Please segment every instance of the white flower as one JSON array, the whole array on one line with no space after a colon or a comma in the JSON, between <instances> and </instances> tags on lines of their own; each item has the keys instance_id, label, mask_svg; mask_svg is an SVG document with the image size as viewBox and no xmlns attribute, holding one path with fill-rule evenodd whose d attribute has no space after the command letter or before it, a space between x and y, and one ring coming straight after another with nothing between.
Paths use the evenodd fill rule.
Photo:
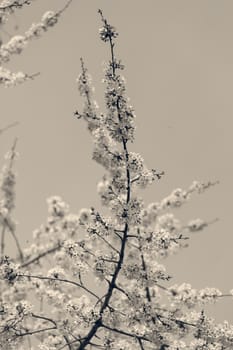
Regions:
<instances>
[{"instance_id":1,"label":"white flower","mask_svg":"<svg viewBox=\"0 0 233 350\"><path fill-rule=\"evenodd\" d=\"M72 315L78 316L80 313L81 312L86 312L85 308L86 309L89 309L91 305L90 300L86 295L82 295L82 296L74 298L73 298L66 303L65 307L68 312Z\"/></svg>"},{"instance_id":2,"label":"white flower","mask_svg":"<svg viewBox=\"0 0 233 350\"><path fill-rule=\"evenodd\" d=\"M42 17L41 22L47 27L53 26L57 23L58 17L57 19L57 14L52 11L47 11Z\"/></svg>"},{"instance_id":3,"label":"white flower","mask_svg":"<svg viewBox=\"0 0 233 350\"><path fill-rule=\"evenodd\" d=\"M18 159L19 155L19 154L18 152L14 150L11 150L7 152L4 157L6 161L7 160L10 161L12 159Z\"/></svg>"},{"instance_id":4,"label":"white flower","mask_svg":"<svg viewBox=\"0 0 233 350\"><path fill-rule=\"evenodd\" d=\"M69 206L63 201L61 197L57 196L54 196L47 199L48 207L48 213L54 217L59 217L61 218L65 216L69 209Z\"/></svg>"},{"instance_id":5,"label":"white flower","mask_svg":"<svg viewBox=\"0 0 233 350\"><path fill-rule=\"evenodd\" d=\"M25 34L28 39L38 38L39 37L43 34L44 30L45 27L44 27L43 23L33 23L30 28L29 28Z\"/></svg>"},{"instance_id":6,"label":"white flower","mask_svg":"<svg viewBox=\"0 0 233 350\"><path fill-rule=\"evenodd\" d=\"M176 230L180 228L180 222L175 217L172 213L166 213L166 214L159 216L158 215L156 226L157 229L161 229L160 228L170 231L169 232L177 231Z\"/></svg>"},{"instance_id":7,"label":"white flower","mask_svg":"<svg viewBox=\"0 0 233 350\"><path fill-rule=\"evenodd\" d=\"M175 285L171 287L169 287L168 292L172 297L172 301L173 300L178 303L185 305L189 308L190 308L194 307L197 303L197 291L193 289L192 289L191 285L187 283L184 283L180 285Z\"/></svg>"},{"instance_id":8,"label":"white flower","mask_svg":"<svg viewBox=\"0 0 233 350\"><path fill-rule=\"evenodd\" d=\"M191 221L188 223L188 228L190 232L194 232L199 231L206 227L207 225L207 224L204 220L200 219L196 219Z\"/></svg>"},{"instance_id":9,"label":"white flower","mask_svg":"<svg viewBox=\"0 0 233 350\"><path fill-rule=\"evenodd\" d=\"M177 188L167 197L162 200L161 205L163 209L176 207L180 207L183 203L187 201L188 197L188 196L187 192L179 188Z\"/></svg>"},{"instance_id":10,"label":"white flower","mask_svg":"<svg viewBox=\"0 0 233 350\"><path fill-rule=\"evenodd\" d=\"M134 173L139 173L139 175L142 171L144 166L144 161L141 155L137 153L131 152L129 154L129 159L128 164L130 171L132 171Z\"/></svg>"},{"instance_id":11,"label":"white flower","mask_svg":"<svg viewBox=\"0 0 233 350\"><path fill-rule=\"evenodd\" d=\"M86 224L90 222L91 220L91 210L89 209L84 208L80 210L79 215L79 219L81 224Z\"/></svg>"},{"instance_id":12,"label":"white flower","mask_svg":"<svg viewBox=\"0 0 233 350\"><path fill-rule=\"evenodd\" d=\"M1 201L0 204L0 221L2 216L3 219L7 218L9 211L3 204L2 202L4 201Z\"/></svg>"},{"instance_id":13,"label":"white flower","mask_svg":"<svg viewBox=\"0 0 233 350\"><path fill-rule=\"evenodd\" d=\"M0 67L0 84L2 84L6 87L8 87L16 85L22 83L28 79L28 76L25 74L21 72L13 73L9 70L2 67Z\"/></svg>"},{"instance_id":14,"label":"white flower","mask_svg":"<svg viewBox=\"0 0 233 350\"><path fill-rule=\"evenodd\" d=\"M15 304L15 308L19 314L28 315L32 313L33 307L27 300L23 300L19 301L19 302Z\"/></svg>"},{"instance_id":15,"label":"white flower","mask_svg":"<svg viewBox=\"0 0 233 350\"><path fill-rule=\"evenodd\" d=\"M69 239L65 241L63 246L64 246L65 251L70 257L74 257L78 256L79 250L79 245L74 241Z\"/></svg>"},{"instance_id":16,"label":"white flower","mask_svg":"<svg viewBox=\"0 0 233 350\"><path fill-rule=\"evenodd\" d=\"M113 26L106 24L105 25L105 26L99 29L100 38L105 42L109 41L110 39L115 38L118 36L118 33L117 33L115 28Z\"/></svg>"},{"instance_id":17,"label":"white flower","mask_svg":"<svg viewBox=\"0 0 233 350\"><path fill-rule=\"evenodd\" d=\"M193 192L195 191L199 193L203 193L204 191L210 187L215 185L219 183L218 181L213 182L209 181L205 183L204 182L194 181L193 182L190 187L189 190L189 192Z\"/></svg>"},{"instance_id":18,"label":"white flower","mask_svg":"<svg viewBox=\"0 0 233 350\"><path fill-rule=\"evenodd\" d=\"M16 35L11 38L8 43L5 44L0 47L0 62L5 62L9 61L12 54L20 54L22 51L26 46L28 42L25 36Z\"/></svg>"},{"instance_id":19,"label":"white flower","mask_svg":"<svg viewBox=\"0 0 233 350\"><path fill-rule=\"evenodd\" d=\"M48 277L55 278L60 278L58 279L64 278L66 274L64 270L62 268L58 267L53 267L55 268L50 269L47 274Z\"/></svg>"},{"instance_id":20,"label":"white flower","mask_svg":"<svg viewBox=\"0 0 233 350\"><path fill-rule=\"evenodd\" d=\"M208 302L209 301L214 301L220 297L222 296L222 292L216 288L210 288L208 287L199 291L199 296L200 301Z\"/></svg>"}]
</instances>

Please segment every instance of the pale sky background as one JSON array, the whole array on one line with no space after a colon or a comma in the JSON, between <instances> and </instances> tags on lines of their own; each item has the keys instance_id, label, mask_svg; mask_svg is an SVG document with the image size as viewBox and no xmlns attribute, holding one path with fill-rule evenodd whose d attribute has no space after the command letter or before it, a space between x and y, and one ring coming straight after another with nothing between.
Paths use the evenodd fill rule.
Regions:
<instances>
[{"instance_id":1,"label":"pale sky background","mask_svg":"<svg viewBox=\"0 0 233 350\"><path fill-rule=\"evenodd\" d=\"M102 63L109 58L108 46L99 40L98 31L101 24L97 11L100 7L111 24L117 27L119 34L116 52L126 65L124 74L127 81L127 90L137 115L136 142L130 149L141 153L149 167L166 171L166 176L143 193L146 203L160 200L175 188L180 187L185 189L195 180L219 180L220 184L200 196L196 196L176 214L186 220L200 217L209 221L217 217L219 221L204 231L193 236L190 241L190 247L169 259L166 264L169 273L174 276L174 283L190 282L196 288L215 286L226 292L233 287L232 221L233 169L232 161L233 65L233 2L229 0L148 0L144 1L74 0L72 5L63 15L58 24L40 39L32 42L23 54L14 58L9 65L15 71L22 70L30 74L40 72L40 77L19 87L7 89L1 87L1 107L0 128L17 120L20 124L0 137L1 158L11 146L15 136L19 137L18 150L21 156L17 162L17 208L14 215L18 221L18 234L25 246L27 240L31 241L32 231L46 220L47 209L46 198L51 195L61 195L69 204L73 213L84 207L99 205L99 199L96 192L96 184L105 171L91 160L92 144L90 136L83 122L75 119L73 111L82 109L82 101L78 93L75 81L80 71L79 58L83 57L93 78L98 104L103 107ZM13 18L12 25L17 25L21 34L48 9L58 10L65 4L64 0L38 0L31 5L18 12ZM221 302L210 309L219 321L226 319L233 322L233 298ZM16 34L12 28L10 34Z\"/></svg>"}]
</instances>

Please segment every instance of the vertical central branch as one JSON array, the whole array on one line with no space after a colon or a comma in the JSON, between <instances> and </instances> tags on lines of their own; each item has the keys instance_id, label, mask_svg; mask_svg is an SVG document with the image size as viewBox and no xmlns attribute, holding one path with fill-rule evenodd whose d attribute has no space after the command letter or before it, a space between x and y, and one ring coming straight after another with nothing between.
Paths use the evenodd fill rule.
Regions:
<instances>
[{"instance_id":1,"label":"vertical central branch","mask_svg":"<svg viewBox=\"0 0 233 350\"><path fill-rule=\"evenodd\" d=\"M121 242L119 257L115 270L109 283L108 290L106 294L102 305L100 311L100 315L81 344L79 345L78 350L84 350L87 345L89 345L92 339L97 333L98 329L102 327L102 317L104 312L109 305L113 292L116 286L116 282L124 261L125 251L128 236L128 232L129 228L128 220L126 220L123 231L123 236ZM125 159L126 177L126 207L129 204L131 196L131 182L129 164L129 155L127 147L127 141L122 134L121 130L120 130ZM111 60L112 74L114 80L116 77L116 70L114 50L114 44L111 37L109 37L110 48L111 52ZM119 124L121 121L121 109L119 104L117 101L116 107L118 118ZM104 19L106 25L108 24Z\"/></svg>"},{"instance_id":2,"label":"vertical central branch","mask_svg":"<svg viewBox=\"0 0 233 350\"><path fill-rule=\"evenodd\" d=\"M114 289L116 285L116 281L122 266L124 259L125 249L127 241L128 231L129 227L128 222L126 222L124 228L121 246L120 250L119 259L115 270L111 280L109 284L108 290L101 308L100 311L100 316L96 321L91 329L85 338L85 339L80 345L77 350L84 350L87 345L90 344L91 339L93 338L98 330L98 329L102 327L102 316L104 312L108 306ZM130 199L130 194L131 190L130 183L130 173L128 165L128 154L126 142L125 140L124 145L126 160L126 164L127 188L127 196L126 201L128 205L128 203Z\"/></svg>"}]
</instances>

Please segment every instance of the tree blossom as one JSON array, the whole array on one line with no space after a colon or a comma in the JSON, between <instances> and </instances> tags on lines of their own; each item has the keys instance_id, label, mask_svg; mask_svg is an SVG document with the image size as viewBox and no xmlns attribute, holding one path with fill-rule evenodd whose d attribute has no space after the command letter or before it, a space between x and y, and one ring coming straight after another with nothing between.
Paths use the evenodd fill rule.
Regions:
<instances>
[{"instance_id":1,"label":"tree blossom","mask_svg":"<svg viewBox=\"0 0 233 350\"><path fill-rule=\"evenodd\" d=\"M204 220L198 219L194 220L193 220L188 223L188 229L192 232L198 231L201 230L207 226L207 224Z\"/></svg>"},{"instance_id":2,"label":"tree blossom","mask_svg":"<svg viewBox=\"0 0 233 350\"><path fill-rule=\"evenodd\" d=\"M9 41L0 45L0 83L7 87L19 84L24 82L29 79L33 79L37 74L33 74L31 75L20 72L14 73L7 69L2 66L4 64L10 61L13 55L17 54L21 54L28 44L31 39L37 38L47 31L56 24L59 18L66 8L68 7L72 0L69 0L63 9L56 13L52 11L45 12L41 19L41 21L37 23L33 23L23 36L18 34L12 37L11 37ZM3 0L0 5L0 21L1 25L5 24L9 15L13 13L17 9L22 8L25 4L30 4L31 0L21 0L17 1L7 0Z\"/></svg>"},{"instance_id":3,"label":"tree blossom","mask_svg":"<svg viewBox=\"0 0 233 350\"><path fill-rule=\"evenodd\" d=\"M94 99L94 91L88 71L81 58L81 72L77 80L79 91L84 100L83 113L74 112L78 119L84 119L93 141L93 159L102 166L105 172L96 189L104 208L103 212L93 207L81 209L78 213L72 213L69 207L59 195L48 198L48 219L33 232L33 243L23 250L21 258L10 258L2 254L0 265L0 339L5 349L27 349L27 339L35 339L40 350L80 350L96 348L111 350L137 349L142 350L225 350L233 348L233 326L227 323L218 324L203 311L205 304L215 302L226 296L232 296L233 292L224 294L216 288L209 287L197 290L188 283L171 285L172 278L166 269L164 261L166 257L186 247L189 234L202 230L210 223L201 219L192 220L184 224L172 213L189 200L194 193L202 193L216 182L194 182L186 191L178 187L162 200L146 204L139 195L139 190L162 177L163 171L149 170L140 154L129 150L129 143L133 142L135 135L135 114L126 93L126 82L122 74L124 66L115 55L115 48L118 32L107 21L100 10L101 22L100 39L110 47L110 60L106 63L104 74L105 94L105 111L101 114ZM56 23L58 15L48 12L42 19L39 25L35 25L22 37L13 38L0 49L0 55L5 62L14 54L22 51L29 39L38 36ZM1 186L2 194L0 208L2 226L14 206L14 189L15 177L9 165L3 172ZM16 156L13 148L7 162Z\"/></svg>"}]
</instances>

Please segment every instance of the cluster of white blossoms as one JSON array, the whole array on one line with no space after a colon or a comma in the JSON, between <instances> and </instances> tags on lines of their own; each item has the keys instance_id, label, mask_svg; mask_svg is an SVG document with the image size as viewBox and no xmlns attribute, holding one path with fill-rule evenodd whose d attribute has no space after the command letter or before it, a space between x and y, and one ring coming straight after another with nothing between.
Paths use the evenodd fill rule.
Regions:
<instances>
[{"instance_id":1,"label":"cluster of white blossoms","mask_svg":"<svg viewBox=\"0 0 233 350\"><path fill-rule=\"evenodd\" d=\"M1 203L7 212L11 211L14 207L15 205L14 200L15 202L15 189L14 189L16 181L16 176L14 171L12 168L11 162L10 161L9 165L3 167L0 176L0 189L2 193L2 198Z\"/></svg>"},{"instance_id":2,"label":"cluster of white blossoms","mask_svg":"<svg viewBox=\"0 0 233 350\"><path fill-rule=\"evenodd\" d=\"M9 41L5 43L1 43L0 48L0 83L7 87L16 85L24 82L29 79L31 79L37 74L30 75L22 72L18 72L14 73L2 66L4 64L10 61L13 55L17 54L21 54L31 40L37 38L41 36L57 23L59 17L62 13L65 8L64 9L56 13L52 11L45 12L41 19L38 23L33 23L23 36L18 34L11 37ZM0 24L1 26L5 25L9 17L16 9L20 9L25 5L29 5L31 1L27 0L21 0L15 1L9 0L5 0L0 2Z\"/></svg>"},{"instance_id":3,"label":"cluster of white blossoms","mask_svg":"<svg viewBox=\"0 0 233 350\"><path fill-rule=\"evenodd\" d=\"M28 76L22 72L18 72L14 73L7 69L2 67L0 67L0 84L2 84L7 87L7 86L11 86L16 85L22 83L28 79Z\"/></svg>"},{"instance_id":4,"label":"cluster of white blossoms","mask_svg":"<svg viewBox=\"0 0 233 350\"><path fill-rule=\"evenodd\" d=\"M6 165L4 165L0 174L0 223L1 233L0 254L0 258L4 258L5 245L6 237L9 233L15 241L18 251L20 257L22 260L23 256L22 251L18 240L15 234L16 223L12 216L12 212L15 207L15 193L16 173L13 166L16 158L19 156L15 149L17 140L15 140L11 149L5 156L6 161Z\"/></svg>"},{"instance_id":5,"label":"cluster of white blossoms","mask_svg":"<svg viewBox=\"0 0 233 350\"><path fill-rule=\"evenodd\" d=\"M82 113L74 112L78 119L83 119L86 123L94 144L93 159L104 168L105 174L96 188L105 210L104 214L94 207L81 209L78 213L71 213L69 207L60 196L54 196L48 199L48 217L46 222L33 232L33 243L22 251L21 258L11 259L2 255L0 266L0 341L4 349L15 349L24 350L28 348L28 340L36 338L39 350L87 350L96 348L110 350L128 350L132 349L145 350L228 350L233 348L233 327L227 323L217 324L201 310L206 303L215 302L233 293L225 294L215 288L194 289L189 283L170 285L171 276L164 266L164 258L187 246L187 241L191 233L203 230L209 223L200 219L191 220L184 224L178 220L173 212L189 200L194 192L201 193L215 183L206 183L194 182L187 190L177 189L160 201L147 204L139 197L139 190L160 179L163 173L146 167L144 160L140 154L129 151L129 142L133 142L135 127L134 123L135 115L126 93L125 79L121 75L124 67L115 55L115 41L118 35L114 27L109 24L99 10L103 25L100 31L100 39L110 46L110 60L106 65L104 81L105 85L105 113L100 113L96 104L89 74L81 59L81 73L77 80L79 91L84 100L84 108ZM7 167L1 183L2 197L0 212L3 219L14 206L14 185L15 179ZM27 41L19 37L11 40L2 50L2 59L6 61L12 54L21 52ZM27 39L38 35L47 28L55 24L57 17L52 13L48 13L42 20L41 25L34 25L26 35ZM12 152L7 159L12 161ZM29 302L37 301L32 307ZM2 219L0 226L5 225Z\"/></svg>"},{"instance_id":6,"label":"cluster of white blossoms","mask_svg":"<svg viewBox=\"0 0 233 350\"><path fill-rule=\"evenodd\" d=\"M222 297L222 292L216 288L205 288L201 290L197 290L193 289L191 285L187 283L184 283L180 285L175 285L168 288L167 292L171 300L175 305L179 307L181 306L185 306L188 308L192 308L196 306L199 304L217 301L218 297Z\"/></svg>"},{"instance_id":7,"label":"cluster of white blossoms","mask_svg":"<svg viewBox=\"0 0 233 350\"><path fill-rule=\"evenodd\" d=\"M61 218L63 218L69 211L69 206L63 201L61 197L57 196L54 196L47 199L48 207L48 212L50 216L50 217L49 221L58 220Z\"/></svg>"}]
</instances>

